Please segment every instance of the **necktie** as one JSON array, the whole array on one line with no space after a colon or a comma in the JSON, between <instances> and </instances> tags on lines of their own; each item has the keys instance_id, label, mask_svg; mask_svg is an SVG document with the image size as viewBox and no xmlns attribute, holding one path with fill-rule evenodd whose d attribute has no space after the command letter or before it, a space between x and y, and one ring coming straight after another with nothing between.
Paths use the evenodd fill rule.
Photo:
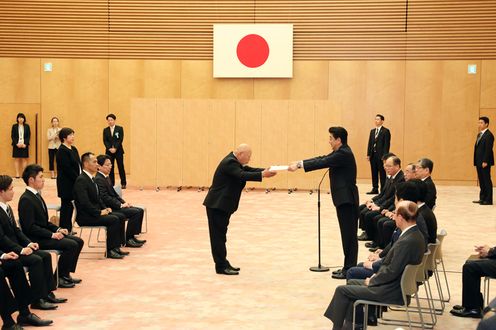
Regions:
<instances>
[{"instance_id":1,"label":"necktie","mask_svg":"<svg viewBox=\"0 0 496 330\"><path fill-rule=\"evenodd\" d=\"M482 134L482 132L479 132L477 136L476 144L478 144L481 138Z\"/></svg>"},{"instance_id":2,"label":"necktie","mask_svg":"<svg viewBox=\"0 0 496 330\"><path fill-rule=\"evenodd\" d=\"M95 186L97 193L97 195L99 195L99 191L98 186L96 183L96 181L94 177L92 177L92 180Z\"/></svg>"},{"instance_id":3,"label":"necktie","mask_svg":"<svg viewBox=\"0 0 496 330\"><path fill-rule=\"evenodd\" d=\"M379 132L379 128L376 128L375 137L376 139L378 136Z\"/></svg>"},{"instance_id":4,"label":"necktie","mask_svg":"<svg viewBox=\"0 0 496 330\"><path fill-rule=\"evenodd\" d=\"M45 212L46 212L46 207L44 202L40 194L39 193L35 194L35 195L40 202Z\"/></svg>"},{"instance_id":5,"label":"necktie","mask_svg":"<svg viewBox=\"0 0 496 330\"><path fill-rule=\"evenodd\" d=\"M10 206L7 206L7 213L11 221L11 223L15 228L16 224L15 226L15 220L11 209Z\"/></svg>"}]
</instances>

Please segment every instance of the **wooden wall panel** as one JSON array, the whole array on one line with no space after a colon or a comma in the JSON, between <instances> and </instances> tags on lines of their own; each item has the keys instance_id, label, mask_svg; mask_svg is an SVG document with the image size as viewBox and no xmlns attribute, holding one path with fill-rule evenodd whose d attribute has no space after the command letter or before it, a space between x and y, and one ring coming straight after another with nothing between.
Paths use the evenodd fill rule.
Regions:
<instances>
[{"instance_id":1,"label":"wooden wall panel","mask_svg":"<svg viewBox=\"0 0 496 330\"><path fill-rule=\"evenodd\" d=\"M157 181L157 168L159 157L157 145L160 141L156 138L159 125L157 118L157 99L132 99L130 115L131 118L129 127L132 132L132 138L130 139L130 154L134 156L130 157L130 171L134 174L130 184L142 187L154 188L158 186Z\"/></svg>"},{"instance_id":2,"label":"wooden wall panel","mask_svg":"<svg viewBox=\"0 0 496 330\"><path fill-rule=\"evenodd\" d=\"M40 146L40 139L46 138L46 131L40 130L38 125L38 132L36 132L35 123L36 114L40 114L40 104L5 104L0 103L0 111L3 115L0 125L1 138L0 151L1 156L0 159L0 174L4 174L14 176L15 172L14 161L12 157L11 132L12 126L16 121L16 117L19 112L24 113L26 117L26 123L30 125L31 134L29 150L29 155L28 164L36 162L36 146L38 146L38 163L44 153L48 154L48 151L44 149ZM42 116L38 116L39 121Z\"/></svg>"},{"instance_id":3,"label":"wooden wall panel","mask_svg":"<svg viewBox=\"0 0 496 330\"><path fill-rule=\"evenodd\" d=\"M328 99L328 76L325 74L328 72L329 62L325 61L314 61L302 62L298 61L293 63L294 77L291 81L290 99L313 100L324 100Z\"/></svg>"},{"instance_id":4,"label":"wooden wall panel","mask_svg":"<svg viewBox=\"0 0 496 330\"><path fill-rule=\"evenodd\" d=\"M261 162L258 166L265 168L274 165L286 165L288 161L288 101L267 101L262 104L261 143ZM263 187L267 188L284 187L288 187L288 173L284 171L271 178L263 179Z\"/></svg>"},{"instance_id":5,"label":"wooden wall panel","mask_svg":"<svg viewBox=\"0 0 496 330\"><path fill-rule=\"evenodd\" d=\"M181 186L183 175L183 132L185 123L183 119L183 106L184 102L180 100L157 99L157 117L156 121L157 127L157 132L156 136L157 144L157 173L161 173L157 177L157 186L161 187L168 186ZM153 139L153 136L148 137Z\"/></svg>"},{"instance_id":6,"label":"wooden wall panel","mask_svg":"<svg viewBox=\"0 0 496 330\"><path fill-rule=\"evenodd\" d=\"M482 109L491 108L496 108L496 60L484 60L478 67L478 71L480 72L481 80L481 94L480 99L481 117L484 112Z\"/></svg>"},{"instance_id":7,"label":"wooden wall panel","mask_svg":"<svg viewBox=\"0 0 496 330\"><path fill-rule=\"evenodd\" d=\"M81 154L88 151L92 151L96 154L104 153L105 149L103 142L103 130L107 125L105 117L108 112L108 60L76 60L54 59L42 59L42 62L53 62L53 72L42 72L41 79L42 88L41 93L42 115L41 114L42 131L47 132L52 116L57 116L60 120L61 127L72 127L75 131L75 145ZM47 167L48 154L43 157L43 165ZM43 149L47 148L46 136L42 144Z\"/></svg>"},{"instance_id":8,"label":"wooden wall panel","mask_svg":"<svg viewBox=\"0 0 496 330\"><path fill-rule=\"evenodd\" d=\"M261 78L259 79L253 79L254 89L254 99L267 99L271 100L276 99L289 99L291 92L291 87L292 79L278 79L280 78L266 79Z\"/></svg>"},{"instance_id":9,"label":"wooden wall panel","mask_svg":"<svg viewBox=\"0 0 496 330\"><path fill-rule=\"evenodd\" d=\"M210 98L213 90L213 67L211 61L196 61L186 60L181 62L181 96L184 98Z\"/></svg>"},{"instance_id":10,"label":"wooden wall panel","mask_svg":"<svg viewBox=\"0 0 496 330\"><path fill-rule=\"evenodd\" d=\"M210 178L207 177L208 169L208 156L209 152L208 143L209 128L208 124L208 119L211 114L212 101L208 100L193 100L183 103L183 122L184 122L182 135L183 145L182 165L183 173L182 183L186 186L208 186Z\"/></svg>"},{"instance_id":11,"label":"wooden wall panel","mask_svg":"<svg viewBox=\"0 0 496 330\"><path fill-rule=\"evenodd\" d=\"M40 103L40 59L4 58L0 58L0 103Z\"/></svg>"}]
</instances>

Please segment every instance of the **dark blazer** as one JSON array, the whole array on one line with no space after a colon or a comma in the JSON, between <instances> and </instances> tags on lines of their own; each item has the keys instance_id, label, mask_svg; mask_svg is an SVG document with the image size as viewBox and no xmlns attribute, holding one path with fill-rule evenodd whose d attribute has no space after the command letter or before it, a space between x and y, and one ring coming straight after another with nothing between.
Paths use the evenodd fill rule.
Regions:
<instances>
[{"instance_id":1,"label":"dark blazer","mask_svg":"<svg viewBox=\"0 0 496 330\"><path fill-rule=\"evenodd\" d=\"M325 156L321 156L309 159L303 161L303 165L305 172L316 170L324 168L329 168L330 184L333 202L336 207L345 204L349 204L358 205L359 202L358 189L356 185L356 179L357 171L355 159L351 149L348 145L342 145L339 149Z\"/></svg>"},{"instance_id":2,"label":"dark blazer","mask_svg":"<svg viewBox=\"0 0 496 330\"><path fill-rule=\"evenodd\" d=\"M73 145L71 149L62 144L61 144L56 154L56 160L58 173L57 174L57 189L59 197L65 199L73 200L73 188L77 177L79 176L81 167L81 163L78 151Z\"/></svg>"},{"instance_id":3,"label":"dark blazer","mask_svg":"<svg viewBox=\"0 0 496 330\"><path fill-rule=\"evenodd\" d=\"M424 181L426 185L426 191L425 202L428 207L432 210L436 204L437 192L435 185L431 177L432 176L428 176Z\"/></svg>"},{"instance_id":4,"label":"dark blazer","mask_svg":"<svg viewBox=\"0 0 496 330\"><path fill-rule=\"evenodd\" d=\"M111 131L109 127L104 128L103 133L103 141L106 149L106 153L109 154L109 149L113 147L117 149L115 154L124 154L124 150L122 146L123 141L124 137L124 131L122 126L115 125L113 135L111 135Z\"/></svg>"},{"instance_id":5,"label":"dark blazer","mask_svg":"<svg viewBox=\"0 0 496 330\"><path fill-rule=\"evenodd\" d=\"M99 190L99 196L105 205L106 206L112 208L113 210L117 210L121 209L121 204L126 203L117 193L107 179L102 173L98 172L96 175L95 180Z\"/></svg>"},{"instance_id":6,"label":"dark blazer","mask_svg":"<svg viewBox=\"0 0 496 330\"><path fill-rule=\"evenodd\" d=\"M380 297L381 301L385 301L395 303L402 303L401 286L401 277L406 265L411 264L415 265L421 263L426 246L424 238L416 226L403 234L393 246L385 258L381 267L374 277L371 278L368 287Z\"/></svg>"},{"instance_id":7,"label":"dark blazer","mask_svg":"<svg viewBox=\"0 0 496 330\"><path fill-rule=\"evenodd\" d=\"M27 190L20 197L18 206L19 220L22 230L29 238L35 241L39 241L41 239L51 239L53 233L54 233L60 228L49 221L46 205L43 201L45 208L43 208L42 203L31 191Z\"/></svg>"},{"instance_id":8,"label":"dark blazer","mask_svg":"<svg viewBox=\"0 0 496 330\"><path fill-rule=\"evenodd\" d=\"M482 163L485 162L490 166L494 166L494 155L493 151L494 139L494 135L488 129L482 136L479 142L475 144L474 149L474 158L473 165L475 166L482 167Z\"/></svg>"},{"instance_id":9,"label":"dark blazer","mask_svg":"<svg viewBox=\"0 0 496 330\"><path fill-rule=\"evenodd\" d=\"M390 142L391 136L390 131L386 127L382 126L377 137L376 146L375 148L376 152L374 153L374 147L375 133L376 127L370 131L367 150L367 156L370 157L375 153L381 157L390 151Z\"/></svg>"},{"instance_id":10,"label":"dark blazer","mask_svg":"<svg viewBox=\"0 0 496 330\"><path fill-rule=\"evenodd\" d=\"M31 241L16 225L12 223L7 213L0 207L0 249L7 252L11 252L12 251L19 255L20 255L22 249L31 243Z\"/></svg>"},{"instance_id":11,"label":"dark blazer","mask_svg":"<svg viewBox=\"0 0 496 330\"><path fill-rule=\"evenodd\" d=\"M12 146L13 146L17 145L19 137L19 133L18 130L19 124L15 123L17 124L13 124L11 132ZM28 124L24 124L24 143L25 145L29 145L30 143L30 127Z\"/></svg>"},{"instance_id":12,"label":"dark blazer","mask_svg":"<svg viewBox=\"0 0 496 330\"><path fill-rule=\"evenodd\" d=\"M418 212L417 225L422 233L426 239L426 243L436 243L437 235L437 220L432 210L425 203L423 206L419 207ZM421 226L421 221L423 223Z\"/></svg>"},{"instance_id":13,"label":"dark blazer","mask_svg":"<svg viewBox=\"0 0 496 330\"><path fill-rule=\"evenodd\" d=\"M99 197L97 189L97 185L93 181L84 171L78 177L74 185L74 199L77 210L77 221L88 219L94 220L99 218L101 214L101 210L105 208Z\"/></svg>"},{"instance_id":14,"label":"dark blazer","mask_svg":"<svg viewBox=\"0 0 496 330\"><path fill-rule=\"evenodd\" d=\"M262 181L262 174L263 168L254 168L247 166L243 166L238 160L232 152L231 152L220 162L214 174L213 181L208 193L203 203L203 205L209 208L218 209L230 214L234 213L238 208L239 202L243 188L245 187L247 181Z\"/></svg>"},{"instance_id":15,"label":"dark blazer","mask_svg":"<svg viewBox=\"0 0 496 330\"><path fill-rule=\"evenodd\" d=\"M396 186L399 183L405 181L404 177L404 173L400 170L396 175L393 180L387 179L384 188L381 193L377 199L372 199L376 205L380 206L382 210L383 209L388 208L392 205L394 205Z\"/></svg>"}]
</instances>

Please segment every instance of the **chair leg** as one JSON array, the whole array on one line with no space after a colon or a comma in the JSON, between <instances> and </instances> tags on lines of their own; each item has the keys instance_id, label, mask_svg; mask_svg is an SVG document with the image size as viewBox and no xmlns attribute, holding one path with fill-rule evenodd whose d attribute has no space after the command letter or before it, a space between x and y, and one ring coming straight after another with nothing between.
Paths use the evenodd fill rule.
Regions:
<instances>
[{"instance_id":1,"label":"chair leg","mask_svg":"<svg viewBox=\"0 0 496 330\"><path fill-rule=\"evenodd\" d=\"M447 278L446 272L444 264L443 259L441 259L440 258L439 263L442 267L442 271L444 275L445 282L447 291L447 299L443 300L446 302L449 302L451 297L450 292L449 284ZM443 293L443 297L444 299L444 295Z\"/></svg>"}]
</instances>

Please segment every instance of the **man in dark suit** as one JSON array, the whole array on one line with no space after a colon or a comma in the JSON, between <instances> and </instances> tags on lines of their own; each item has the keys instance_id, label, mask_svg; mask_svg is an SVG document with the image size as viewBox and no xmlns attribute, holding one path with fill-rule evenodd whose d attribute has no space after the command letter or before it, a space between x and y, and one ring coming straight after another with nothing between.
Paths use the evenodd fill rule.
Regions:
<instances>
[{"instance_id":1,"label":"man in dark suit","mask_svg":"<svg viewBox=\"0 0 496 330\"><path fill-rule=\"evenodd\" d=\"M19 256L13 252L7 253L0 251L0 313L3 323L2 330L13 330L22 329L21 324L26 324L36 326L46 326L54 322L50 320L43 320L29 310L29 306L32 296L31 292L22 263L18 261ZM11 314L17 310L19 311L18 320L18 324L15 323ZM14 297L5 279L5 278L8 278Z\"/></svg>"},{"instance_id":2,"label":"man in dark suit","mask_svg":"<svg viewBox=\"0 0 496 330\"><path fill-rule=\"evenodd\" d=\"M113 186L115 185L114 160L116 160L120 178L121 182L121 188L126 190L126 175L124 167L124 163L123 158L124 154L124 150L122 145L124 137L124 131L122 126L115 125L116 116L113 114L109 114L106 118L109 126L103 130L103 140L106 150L106 154L110 156L112 167L110 174L110 178Z\"/></svg>"},{"instance_id":3,"label":"man in dark suit","mask_svg":"<svg viewBox=\"0 0 496 330\"><path fill-rule=\"evenodd\" d=\"M28 238L38 243L43 250L58 250L62 252L58 263L59 275L58 281L59 287L66 288L71 288L82 281L76 278L71 277L70 273L75 272L79 256L85 242L81 238L69 235L68 230L55 225L49 221L48 216L47 207L40 193L44 186L43 169L40 165L35 164L31 164L24 169L22 177L27 186L26 190L20 198L18 206L19 220L22 229Z\"/></svg>"},{"instance_id":4,"label":"man in dark suit","mask_svg":"<svg viewBox=\"0 0 496 330\"><path fill-rule=\"evenodd\" d=\"M476 167L480 188L479 200L473 202L482 205L493 205L493 186L491 178L491 168L494 164L494 152L493 154L494 137L492 133L488 128L489 124L489 117L479 117L479 133L477 137L474 149L474 158L473 165Z\"/></svg>"},{"instance_id":5,"label":"man in dark suit","mask_svg":"<svg viewBox=\"0 0 496 330\"><path fill-rule=\"evenodd\" d=\"M425 202L428 207L433 210L435 206L437 197L437 192L436 187L431 177L433 169L433 161L427 158L420 158L418 162L415 167L415 172L416 178L421 180L425 182L426 188Z\"/></svg>"},{"instance_id":6,"label":"man in dark suit","mask_svg":"<svg viewBox=\"0 0 496 330\"><path fill-rule=\"evenodd\" d=\"M217 274L231 275L238 275L240 268L234 267L227 261L226 237L230 216L237 210L242 191L245 186L247 181L261 181L265 177L272 177L277 173L261 168L254 168L247 166L250 160L252 152L250 147L246 144L242 144L237 147L235 151L229 153L219 164L214 174L213 181L203 204L206 208L208 220L211 248L213 259L215 263L215 269Z\"/></svg>"},{"instance_id":7,"label":"man in dark suit","mask_svg":"<svg viewBox=\"0 0 496 330\"><path fill-rule=\"evenodd\" d=\"M370 131L367 150L367 158L370 162L372 177L372 190L366 194L377 194L379 191L378 181L380 175L381 191L384 187L386 176L385 170L383 169L382 156L389 152L391 135L389 129L383 127L384 116L378 113L375 118L375 128Z\"/></svg>"},{"instance_id":8,"label":"man in dark suit","mask_svg":"<svg viewBox=\"0 0 496 330\"><path fill-rule=\"evenodd\" d=\"M28 268L33 298L31 308L38 309L48 310L57 308L57 303L62 303L67 301L67 299L61 298L56 298L53 292L56 288L56 284L53 277L52 260L50 253L46 251L39 250L39 244L32 241L17 227L11 207L7 203L13 199L14 193L11 176L0 175L0 249L7 253L12 252L19 256L19 260L23 266Z\"/></svg>"},{"instance_id":9,"label":"man in dark suit","mask_svg":"<svg viewBox=\"0 0 496 330\"><path fill-rule=\"evenodd\" d=\"M357 261L358 247L357 235L358 213L358 189L356 185L356 175L357 171L355 158L351 149L347 143L348 132L342 127L329 127L330 138L329 142L333 151L327 155L291 163L289 167L289 171L295 171L301 167L306 172L325 168L329 168L331 192L333 202L336 209L341 235L343 252L345 256L343 268L334 272L333 275L345 278L347 270L356 265Z\"/></svg>"},{"instance_id":10,"label":"man in dark suit","mask_svg":"<svg viewBox=\"0 0 496 330\"><path fill-rule=\"evenodd\" d=\"M93 153L89 152L83 154L81 159L83 166L83 172L76 180L74 187L74 195L77 214L77 223L82 226L105 226L107 229L107 258L116 259L121 259L130 252L121 251L120 246L125 243L123 240L125 223L120 220L118 216L111 214L112 210L104 206L99 197L98 188L94 180L98 167L97 159Z\"/></svg>"},{"instance_id":11,"label":"man in dark suit","mask_svg":"<svg viewBox=\"0 0 496 330\"><path fill-rule=\"evenodd\" d=\"M337 286L333 298L324 315L333 322L334 328L341 329L345 321L352 322L353 305L356 300L362 299L388 303L399 304L403 303L401 288L401 279L403 271L408 264L415 265L421 263L425 248L425 244L424 239L415 224L417 213L417 205L409 201L402 201L397 204L395 220L402 233L399 238L389 252L378 272L370 278L364 280L351 280L348 285ZM356 318L360 320L363 318Z\"/></svg>"},{"instance_id":12,"label":"man in dark suit","mask_svg":"<svg viewBox=\"0 0 496 330\"><path fill-rule=\"evenodd\" d=\"M111 184L109 176L112 166L110 158L108 155L99 155L97 159L99 170L95 177L95 181L98 187L100 198L107 208L108 207L112 209L112 214L119 216L123 221L128 220L125 239L127 247L140 247L147 241L138 239L136 236L142 232L142 226L144 211L142 208L134 207L120 197Z\"/></svg>"},{"instance_id":13,"label":"man in dark suit","mask_svg":"<svg viewBox=\"0 0 496 330\"><path fill-rule=\"evenodd\" d=\"M481 318L482 316L481 312L483 305L483 298L480 289L481 278L487 276L496 277L496 247L491 248L489 245L476 246L476 251L478 255L477 259L468 259L463 266L462 279L462 305L455 305L450 313L456 316L464 317Z\"/></svg>"}]
</instances>

